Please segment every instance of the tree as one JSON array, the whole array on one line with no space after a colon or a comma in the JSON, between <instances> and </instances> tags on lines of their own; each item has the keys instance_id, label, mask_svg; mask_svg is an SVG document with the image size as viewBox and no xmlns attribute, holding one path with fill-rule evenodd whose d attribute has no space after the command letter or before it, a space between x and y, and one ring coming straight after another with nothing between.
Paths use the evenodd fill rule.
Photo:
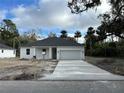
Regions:
<instances>
[{"instance_id":1,"label":"tree","mask_svg":"<svg viewBox=\"0 0 124 93\"><path fill-rule=\"evenodd\" d=\"M80 31L76 31L74 36L77 40L78 42L78 37L79 39L82 35Z\"/></svg>"},{"instance_id":2,"label":"tree","mask_svg":"<svg viewBox=\"0 0 124 93\"><path fill-rule=\"evenodd\" d=\"M18 48L18 44L17 47L15 47L14 41L15 42L15 40L17 40L17 38L19 37L19 34L16 25L11 20L8 19L5 19L1 22L0 31L1 33L0 34L1 34L1 40L4 40L8 45L12 46L12 47L14 47L14 48ZM16 39L15 39L16 38Z\"/></svg>"},{"instance_id":3,"label":"tree","mask_svg":"<svg viewBox=\"0 0 124 93\"><path fill-rule=\"evenodd\" d=\"M72 13L76 13L77 14L87 10L90 8L95 8L93 7L97 6L101 4L101 1L99 0L69 0L68 5L68 6L71 10Z\"/></svg>"},{"instance_id":4,"label":"tree","mask_svg":"<svg viewBox=\"0 0 124 93\"><path fill-rule=\"evenodd\" d=\"M104 33L105 31L106 35L107 36L114 35L124 39L124 0L108 0L109 4L110 2L111 7L111 11L107 14L103 14L100 16L104 19L102 20L101 21L101 25L99 25L103 28L102 32L99 33ZM72 13L74 13L78 14L83 12L91 8L93 8L99 6L102 2L102 0L72 0L68 2L68 6L71 10Z\"/></svg>"},{"instance_id":5,"label":"tree","mask_svg":"<svg viewBox=\"0 0 124 93\"><path fill-rule=\"evenodd\" d=\"M26 32L24 33L19 37L20 43L22 46L29 43L33 42L37 40L37 35L34 33L30 32Z\"/></svg>"},{"instance_id":6,"label":"tree","mask_svg":"<svg viewBox=\"0 0 124 93\"><path fill-rule=\"evenodd\" d=\"M16 36L19 35L16 25L10 20L8 19L4 19L3 22L3 29L6 31L10 31L8 32L12 33L14 33L12 34Z\"/></svg>"},{"instance_id":7,"label":"tree","mask_svg":"<svg viewBox=\"0 0 124 93\"><path fill-rule=\"evenodd\" d=\"M71 10L72 13L76 13L76 14L86 11L91 8L98 7L96 6L102 5L100 4L104 1L100 0L69 0L68 2L68 6ZM111 7L112 13L114 13L118 15L123 14L124 15L122 11L123 11L124 5L124 0L107 0L111 5L112 9Z\"/></svg>"},{"instance_id":8,"label":"tree","mask_svg":"<svg viewBox=\"0 0 124 93\"><path fill-rule=\"evenodd\" d=\"M29 36L32 41L36 41L38 37L38 36L35 29L31 29L33 30L29 31Z\"/></svg>"},{"instance_id":9,"label":"tree","mask_svg":"<svg viewBox=\"0 0 124 93\"><path fill-rule=\"evenodd\" d=\"M96 33L98 36L98 41L102 41L107 38L106 31L105 31L103 26L99 26L98 28L97 26Z\"/></svg>"},{"instance_id":10,"label":"tree","mask_svg":"<svg viewBox=\"0 0 124 93\"><path fill-rule=\"evenodd\" d=\"M99 27L97 28L100 28L99 33L101 31L107 34L105 35L107 36L113 36L114 35L124 39L124 19L119 18L115 19L114 20L112 16L109 15L111 14L103 14L99 16L101 19L101 23Z\"/></svg>"},{"instance_id":11,"label":"tree","mask_svg":"<svg viewBox=\"0 0 124 93\"><path fill-rule=\"evenodd\" d=\"M85 34L86 44L86 49L92 49L97 40L98 37L95 35L95 31L93 27L89 27L86 35Z\"/></svg>"},{"instance_id":12,"label":"tree","mask_svg":"<svg viewBox=\"0 0 124 93\"><path fill-rule=\"evenodd\" d=\"M60 37L63 38L67 38L68 37L67 32L66 30L62 30L61 33Z\"/></svg>"}]
</instances>

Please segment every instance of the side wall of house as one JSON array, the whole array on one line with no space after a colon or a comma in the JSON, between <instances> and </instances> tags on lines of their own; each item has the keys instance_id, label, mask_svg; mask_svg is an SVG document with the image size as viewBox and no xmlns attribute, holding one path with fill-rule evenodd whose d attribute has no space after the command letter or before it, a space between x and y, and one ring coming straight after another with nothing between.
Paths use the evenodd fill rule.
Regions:
<instances>
[{"instance_id":1,"label":"side wall of house","mask_svg":"<svg viewBox=\"0 0 124 93\"><path fill-rule=\"evenodd\" d=\"M11 58L16 57L16 51L14 50L4 49L0 49L0 58Z\"/></svg>"},{"instance_id":2,"label":"side wall of house","mask_svg":"<svg viewBox=\"0 0 124 93\"><path fill-rule=\"evenodd\" d=\"M33 57L34 55L35 57L35 48L31 47L24 47L20 48L20 58L23 59L32 59ZM30 49L30 54L28 56L26 53L26 49Z\"/></svg>"}]
</instances>

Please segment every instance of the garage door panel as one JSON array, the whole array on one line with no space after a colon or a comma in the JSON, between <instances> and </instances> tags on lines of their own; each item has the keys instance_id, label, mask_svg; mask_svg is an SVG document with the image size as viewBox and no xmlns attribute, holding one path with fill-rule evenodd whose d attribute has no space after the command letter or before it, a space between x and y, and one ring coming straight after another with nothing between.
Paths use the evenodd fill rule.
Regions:
<instances>
[{"instance_id":1,"label":"garage door panel","mask_svg":"<svg viewBox=\"0 0 124 93\"><path fill-rule=\"evenodd\" d=\"M60 53L60 59L64 59L62 60L66 59L68 60L71 59L69 60L73 59L77 60L81 59L81 51L79 50L61 50Z\"/></svg>"}]
</instances>

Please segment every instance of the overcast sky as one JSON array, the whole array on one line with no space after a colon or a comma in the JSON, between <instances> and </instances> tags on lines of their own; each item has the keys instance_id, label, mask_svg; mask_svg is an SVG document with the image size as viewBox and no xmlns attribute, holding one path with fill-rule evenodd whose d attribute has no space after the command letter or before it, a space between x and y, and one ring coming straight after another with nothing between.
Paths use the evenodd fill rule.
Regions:
<instances>
[{"instance_id":1,"label":"overcast sky","mask_svg":"<svg viewBox=\"0 0 124 93\"><path fill-rule=\"evenodd\" d=\"M104 1L102 5L96 9L93 9L78 15L76 14L72 14L67 6L67 0L2 0L2 3L0 3L0 20L7 18L13 20L13 21L17 26L21 34L25 32L29 31L32 29L38 29L39 32L36 32L40 35L48 36L46 35L51 32L55 32L58 36L60 33L60 31L64 29L67 30L70 36L73 36L73 33L78 30L82 32L83 35L82 38L79 39L79 42L84 42L83 36L87 33L86 32L88 27L91 26L98 26L100 22L97 18L98 15L105 12L109 10L110 7L106 1L107 0L102 0Z\"/></svg>"}]
</instances>

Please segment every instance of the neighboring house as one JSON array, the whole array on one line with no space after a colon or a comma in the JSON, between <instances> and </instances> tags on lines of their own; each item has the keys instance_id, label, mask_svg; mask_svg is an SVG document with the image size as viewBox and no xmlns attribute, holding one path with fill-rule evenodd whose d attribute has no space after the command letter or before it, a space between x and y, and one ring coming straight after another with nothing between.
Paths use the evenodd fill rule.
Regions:
<instances>
[{"instance_id":1,"label":"neighboring house","mask_svg":"<svg viewBox=\"0 0 124 93\"><path fill-rule=\"evenodd\" d=\"M11 58L16 57L16 50L4 44L0 43L0 58Z\"/></svg>"},{"instance_id":2,"label":"neighboring house","mask_svg":"<svg viewBox=\"0 0 124 93\"><path fill-rule=\"evenodd\" d=\"M83 60L84 58L84 46L81 44L77 43L74 41L69 40L61 38L55 37L50 37L52 38L48 38L34 42L26 45L20 48L20 58L23 59L32 59L34 57L37 59L50 59L65 60Z\"/></svg>"}]
</instances>

